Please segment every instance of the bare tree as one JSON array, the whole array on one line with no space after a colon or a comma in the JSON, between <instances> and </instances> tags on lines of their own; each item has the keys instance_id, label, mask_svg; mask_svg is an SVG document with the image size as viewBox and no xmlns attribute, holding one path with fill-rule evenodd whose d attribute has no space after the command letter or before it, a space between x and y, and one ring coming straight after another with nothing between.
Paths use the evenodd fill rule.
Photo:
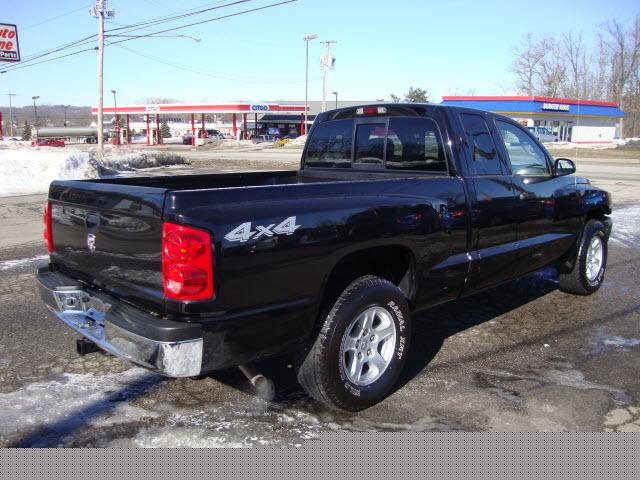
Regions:
<instances>
[{"instance_id":1,"label":"bare tree","mask_svg":"<svg viewBox=\"0 0 640 480\"><path fill-rule=\"evenodd\" d=\"M617 103L627 115L621 125L622 135L640 135L640 13L628 22L614 19L600 26L597 43L591 48L584 43L582 34L569 33L561 36L545 35L537 39L532 33L526 34L518 47L513 48L514 58L510 68L516 78L516 89L522 94L555 97L561 95L573 98L596 100L607 100Z\"/></svg>"},{"instance_id":2,"label":"bare tree","mask_svg":"<svg viewBox=\"0 0 640 480\"><path fill-rule=\"evenodd\" d=\"M633 97L632 81L638 74L640 58L640 14L637 14L629 29L624 24L615 19L604 25L604 42L608 55L610 69L608 83L608 97L620 105L633 104L629 100L629 96ZM625 131L623 122L621 118L621 131ZM633 124L631 130L636 129Z\"/></svg>"},{"instance_id":3,"label":"bare tree","mask_svg":"<svg viewBox=\"0 0 640 480\"><path fill-rule=\"evenodd\" d=\"M536 94L536 89L535 85L537 72L540 64L544 56L544 51L540 42L536 40L530 31L523 37L521 46L513 49L515 57L511 65L510 69L516 76L516 88L520 93L532 96Z\"/></svg>"},{"instance_id":4,"label":"bare tree","mask_svg":"<svg viewBox=\"0 0 640 480\"><path fill-rule=\"evenodd\" d=\"M568 64L567 69L567 80L562 89L562 95L571 98L580 98L584 99L588 96L589 82L590 82L586 58L586 51L581 33L576 34L570 32L562 36L562 53Z\"/></svg>"},{"instance_id":5,"label":"bare tree","mask_svg":"<svg viewBox=\"0 0 640 480\"><path fill-rule=\"evenodd\" d=\"M563 56L560 43L552 37L543 39L539 42L542 53L542 57L538 63L535 72L536 81L535 94L551 97L556 97L560 95L560 91L565 81L566 75L566 68L563 60Z\"/></svg>"}]
</instances>

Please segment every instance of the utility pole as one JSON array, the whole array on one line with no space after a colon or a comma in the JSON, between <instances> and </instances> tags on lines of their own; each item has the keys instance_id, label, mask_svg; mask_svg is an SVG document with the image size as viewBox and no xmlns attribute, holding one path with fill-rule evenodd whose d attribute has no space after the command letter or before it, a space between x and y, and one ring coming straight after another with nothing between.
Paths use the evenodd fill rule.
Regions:
<instances>
[{"instance_id":1,"label":"utility pole","mask_svg":"<svg viewBox=\"0 0 640 480\"><path fill-rule=\"evenodd\" d=\"M104 55L104 20L105 14L110 17L116 16L114 11L106 11L106 4L107 0L96 0L96 7L91 11L91 15L97 18L98 22L98 44L97 48L98 56L98 120L97 124L98 132L98 144L99 156L103 157L104 145L103 118L103 77Z\"/></svg>"},{"instance_id":2,"label":"utility pole","mask_svg":"<svg viewBox=\"0 0 640 480\"><path fill-rule=\"evenodd\" d=\"M322 108L322 112L326 111L326 83L328 71L329 69L333 69L335 64L335 59L331 53L331 45L337 42L329 39L329 41L321 41L321 43L325 45L325 55L321 59L321 65L323 68L323 85Z\"/></svg>"},{"instance_id":3,"label":"utility pole","mask_svg":"<svg viewBox=\"0 0 640 480\"><path fill-rule=\"evenodd\" d=\"M13 126L12 107L12 101L11 97L17 95L13 93L7 93L7 94L9 98L9 112L10 132L10 137L13 137Z\"/></svg>"},{"instance_id":4,"label":"utility pole","mask_svg":"<svg viewBox=\"0 0 640 480\"><path fill-rule=\"evenodd\" d=\"M37 132L38 126L38 118L37 113L36 100L40 98L40 96L32 96L34 111L34 125Z\"/></svg>"}]
</instances>

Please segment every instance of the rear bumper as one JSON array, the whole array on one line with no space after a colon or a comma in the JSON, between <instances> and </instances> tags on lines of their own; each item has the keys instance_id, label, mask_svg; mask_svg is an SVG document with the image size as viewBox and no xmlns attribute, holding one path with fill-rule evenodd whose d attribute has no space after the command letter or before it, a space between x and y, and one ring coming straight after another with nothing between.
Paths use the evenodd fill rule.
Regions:
<instances>
[{"instance_id":1,"label":"rear bumper","mask_svg":"<svg viewBox=\"0 0 640 480\"><path fill-rule=\"evenodd\" d=\"M131 362L166 376L175 377L187 377L199 375L202 369L203 349L203 334L201 325L183 322L175 322L158 318L85 286L47 265L37 268L37 277L40 294L45 304L54 315L68 326L106 351Z\"/></svg>"}]
</instances>

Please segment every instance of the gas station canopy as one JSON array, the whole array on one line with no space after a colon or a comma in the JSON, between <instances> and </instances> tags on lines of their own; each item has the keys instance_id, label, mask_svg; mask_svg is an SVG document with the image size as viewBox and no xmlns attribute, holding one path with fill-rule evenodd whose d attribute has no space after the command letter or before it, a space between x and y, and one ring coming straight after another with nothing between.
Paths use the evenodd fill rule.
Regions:
<instances>
[{"instance_id":1,"label":"gas station canopy","mask_svg":"<svg viewBox=\"0 0 640 480\"><path fill-rule=\"evenodd\" d=\"M247 138L247 114L254 114L254 125L257 125L258 114L263 114L276 112L280 114L301 114L300 132L305 134L306 128L304 120L305 105L283 105L271 103L246 103L206 104L200 103L198 104L160 104L138 105L116 105L103 107L103 114L112 114L116 116L116 134L117 142L120 143L120 126L119 117L123 114L126 118L126 143L130 143L129 115L146 115L147 145L162 143L160 132L160 116L164 114L191 114L192 143L195 147L196 132L195 119L196 114L200 115L201 135L205 136L204 128L205 124L205 114L211 113L218 114L232 114L232 130L234 138L238 135L237 120L237 115L242 114L243 125L242 134L243 138ZM154 116L156 126L156 131L153 140L150 135L150 124ZM98 107L92 106L92 114L98 114Z\"/></svg>"},{"instance_id":2,"label":"gas station canopy","mask_svg":"<svg viewBox=\"0 0 640 480\"><path fill-rule=\"evenodd\" d=\"M304 113L305 109L304 105L284 105L268 103L262 103L254 104L231 103L227 104L160 104L138 105L129 105L105 106L102 111L106 114L182 114L223 113L247 114L252 113L257 114L271 112L276 112L286 114ZM92 110L93 115L98 113L98 108L94 106Z\"/></svg>"}]
</instances>

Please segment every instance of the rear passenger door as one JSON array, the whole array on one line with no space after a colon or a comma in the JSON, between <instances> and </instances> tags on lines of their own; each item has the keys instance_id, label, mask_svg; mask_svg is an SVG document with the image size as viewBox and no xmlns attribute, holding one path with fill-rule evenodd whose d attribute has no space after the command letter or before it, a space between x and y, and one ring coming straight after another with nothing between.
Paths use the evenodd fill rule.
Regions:
<instances>
[{"instance_id":1,"label":"rear passenger door","mask_svg":"<svg viewBox=\"0 0 640 480\"><path fill-rule=\"evenodd\" d=\"M487 288L500 283L512 277L514 264L517 258L517 243L514 213L515 203L514 191L510 173L500 154L494 141L486 115L482 113L463 112L459 114L464 133L464 150L466 154L467 173L465 180L470 197L472 226L471 251L472 259L471 290Z\"/></svg>"}]
</instances>

